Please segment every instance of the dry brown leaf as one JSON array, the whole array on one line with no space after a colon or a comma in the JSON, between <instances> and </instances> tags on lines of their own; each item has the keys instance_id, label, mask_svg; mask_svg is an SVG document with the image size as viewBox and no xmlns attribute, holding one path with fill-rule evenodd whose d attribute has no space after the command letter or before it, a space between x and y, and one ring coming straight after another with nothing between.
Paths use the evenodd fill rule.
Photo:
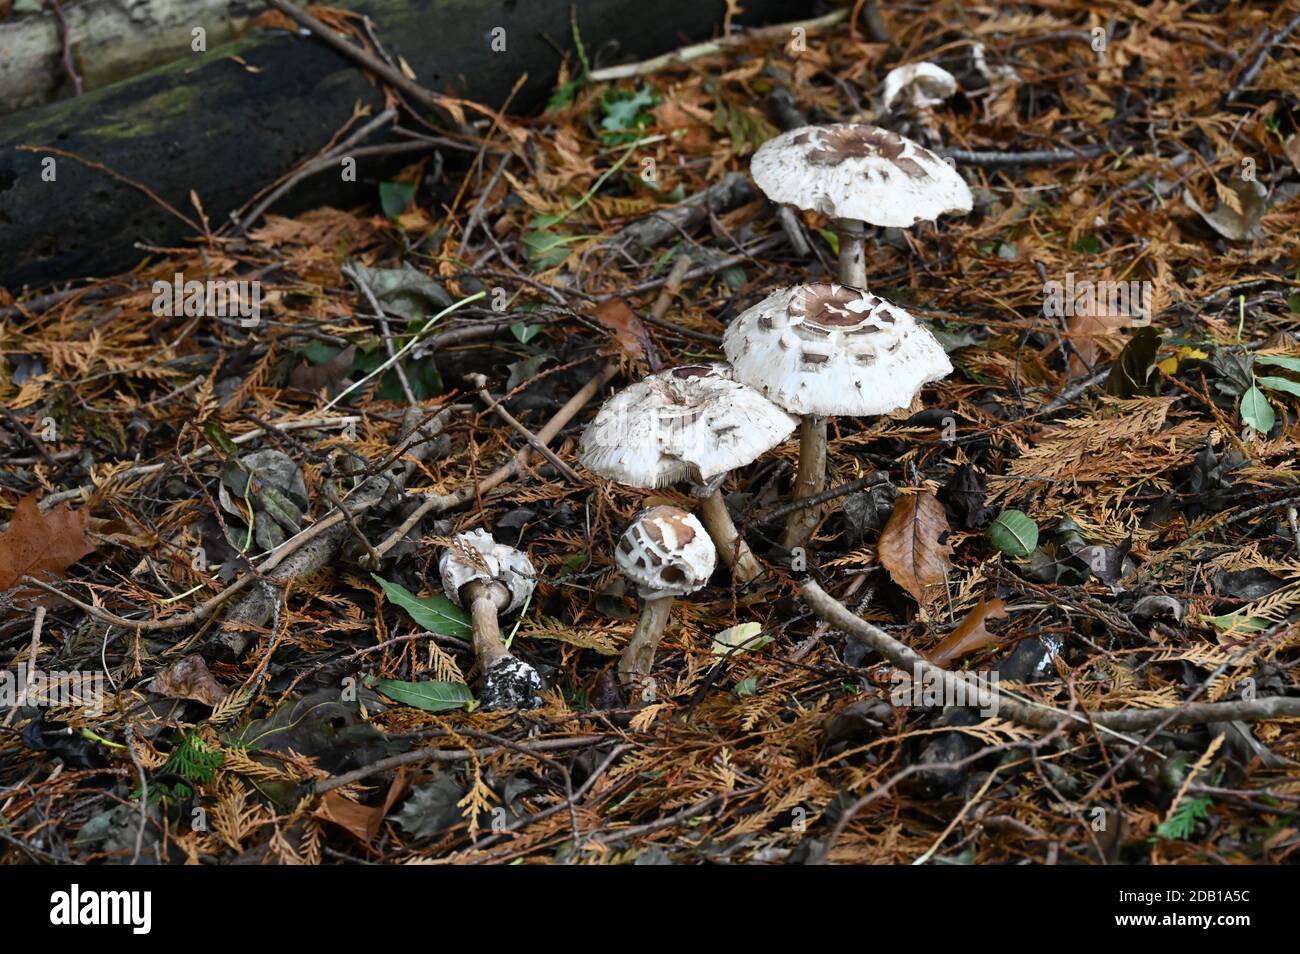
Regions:
<instances>
[{"instance_id":1,"label":"dry brown leaf","mask_svg":"<svg viewBox=\"0 0 1300 954\"><path fill-rule=\"evenodd\" d=\"M996 643L999 637L987 630L985 625L989 620L1006 618L1005 602L999 598L980 602L953 631L946 636L927 656L934 665L945 666L950 662L963 656Z\"/></svg>"},{"instance_id":2,"label":"dry brown leaf","mask_svg":"<svg viewBox=\"0 0 1300 954\"><path fill-rule=\"evenodd\" d=\"M170 698L193 700L213 708L226 698L228 691L213 677L202 656L192 655L180 658L155 674L148 686L148 690Z\"/></svg>"},{"instance_id":3,"label":"dry brown leaf","mask_svg":"<svg viewBox=\"0 0 1300 954\"><path fill-rule=\"evenodd\" d=\"M945 583L951 546L947 541L950 530L943 506L932 492L926 492L900 497L880 537L878 552L880 561L895 582L915 597L920 604L925 605L936 595L932 588Z\"/></svg>"},{"instance_id":4,"label":"dry brown leaf","mask_svg":"<svg viewBox=\"0 0 1300 954\"><path fill-rule=\"evenodd\" d=\"M611 299L598 306L592 314L602 325L613 333L615 346L618 353L630 360L641 362L648 362L654 349L644 325L628 305L620 299Z\"/></svg>"},{"instance_id":5,"label":"dry brown leaf","mask_svg":"<svg viewBox=\"0 0 1300 954\"><path fill-rule=\"evenodd\" d=\"M385 798L381 804L373 806L362 805L348 799L335 789L322 796L320 804L314 812L314 816L331 822L347 830L363 843L369 843L378 833L380 826L395 802L400 798L407 786L407 772L401 768L392 782Z\"/></svg>"},{"instance_id":6,"label":"dry brown leaf","mask_svg":"<svg viewBox=\"0 0 1300 954\"><path fill-rule=\"evenodd\" d=\"M70 566L96 549L86 536L90 514L85 507L73 512L68 503L61 503L45 514L40 513L35 494L19 500L8 528L0 537L0 591L12 587L25 575L39 576L50 575L61 577Z\"/></svg>"}]
</instances>

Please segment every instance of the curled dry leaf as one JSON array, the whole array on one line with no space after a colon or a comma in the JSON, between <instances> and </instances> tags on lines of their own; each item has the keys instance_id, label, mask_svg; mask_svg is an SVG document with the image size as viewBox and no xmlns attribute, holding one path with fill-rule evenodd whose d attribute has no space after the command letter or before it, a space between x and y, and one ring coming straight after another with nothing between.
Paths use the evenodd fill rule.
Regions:
<instances>
[{"instance_id":1,"label":"curled dry leaf","mask_svg":"<svg viewBox=\"0 0 1300 954\"><path fill-rule=\"evenodd\" d=\"M1258 225L1268 205L1268 191L1258 180L1244 180L1235 176L1226 185L1214 180L1220 204L1212 211L1206 211L1197 201L1193 193L1186 188L1183 193L1184 202L1197 213L1208 225L1225 238L1236 241L1254 241L1263 237Z\"/></svg>"},{"instance_id":2,"label":"curled dry leaf","mask_svg":"<svg viewBox=\"0 0 1300 954\"><path fill-rule=\"evenodd\" d=\"M215 680L202 656L192 655L180 658L158 672L146 687L151 691L170 698L192 700L214 708L227 697L229 691Z\"/></svg>"},{"instance_id":3,"label":"curled dry leaf","mask_svg":"<svg viewBox=\"0 0 1300 954\"><path fill-rule=\"evenodd\" d=\"M6 531L0 535L0 591L13 587L24 575L61 577L71 565L95 550L95 545L87 539L86 532L89 525L89 512L85 507L73 512L67 503L61 503L47 513L41 514L35 495L29 495L19 501Z\"/></svg>"},{"instance_id":4,"label":"curled dry leaf","mask_svg":"<svg viewBox=\"0 0 1300 954\"><path fill-rule=\"evenodd\" d=\"M937 594L935 588L945 583L951 549L948 539L950 529L943 506L932 492L926 492L900 497L881 535L878 547L879 559L895 583L912 594L923 607Z\"/></svg>"},{"instance_id":5,"label":"curled dry leaf","mask_svg":"<svg viewBox=\"0 0 1300 954\"><path fill-rule=\"evenodd\" d=\"M980 602L953 631L946 636L927 656L935 665L943 666L963 656L996 643L999 636L988 631L985 624L990 620L1005 618L1007 614L1003 599L993 599Z\"/></svg>"},{"instance_id":6,"label":"curled dry leaf","mask_svg":"<svg viewBox=\"0 0 1300 954\"><path fill-rule=\"evenodd\" d=\"M614 351L626 360L649 363L651 370L658 370L659 364L658 357L644 324L628 305L620 299L611 299L598 306L592 313L599 323L614 334Z\"/></svg>"}]
</instances>

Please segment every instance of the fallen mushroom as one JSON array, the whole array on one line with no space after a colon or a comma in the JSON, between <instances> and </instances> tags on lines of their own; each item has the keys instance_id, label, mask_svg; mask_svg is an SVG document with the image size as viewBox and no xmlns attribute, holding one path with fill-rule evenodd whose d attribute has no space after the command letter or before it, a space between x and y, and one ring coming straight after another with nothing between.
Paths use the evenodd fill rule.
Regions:
<instances>
[{"instance_id":1,"label":"fallen mushroom","mask_svg":"<svg viewBox=\"0 0 1300 954\"><path fill-rule=\"evenodd\" d=\"M955 93L958 87L955 77L945 69L929 62L916 62L895 68L886 75L881 92L881 104L883 113L899 112L915 123L924 138L931 143L938 143L940 138L933 108Z\"/></svg>"},{"instance_id":2,"label":"fallen mushroom","mask_svg":"<svg viewBox=\"0 0 1300 954\"><path fill-rule=\"evenodd\" d=\"M746 584L761 574L762 568L734 525L719 486L727 472L746 465L781 443L795 428L796 420L753 389L734 380L730 368L720 364L702 364L675 368L653 374L621 391L606 402L581 437L581 464L600 475L632 487L657 488L688 479L697 486L704 526L738 582Z\"/></svg>"},{"instance_id":3,"label":"fallen mushroom","mask_svg":"<svg viewBox=\"0 0 1300 954\"><path fill-rule=\"evenodd\" d=\"M624 532L616 549L615 562L628 580L635 584L642 603L642 611L635 630L618 664L619 680L625 687L638 689L642 701L654 701L657 685L651 674L655 654L669 617L673 599L694 592L704 586L716 565L716 551L704 528L694 516L677 507L657 506L641 513Z\"/></svg>"},{"instance_id":4,"label":"fallen mushroom","mask_svg":"<svg viewBox=\"0 0 1300 954\"><path fill-rule=\"evenodd\" d=\"M724 335L724 351L732 363L734 376L788 411L803 416L795 497L813 496L824 483L826 464L826 417L834 415L879 415L910 405L922 386L942 378L953 370L940 343L905 310L863 290L842 285L818 283L791 287L775 292L734 319ZM814 507L792 513L782 543L788 549L804 544L818 520Z\"/></svg>"},{"instance_id":5,"label":"fallen mushroom","mask_svg":"<svg viewBox=\"0 0 1300 954\"><path fill-rule=\"evenodd\" d=\"M496 543L488 532L478 529L457 535L440 559L439 568L445 593L452 601L469 610L472 622L473 644L482 677L480 700L485 709L535 708L541 705L542 680L532 667L511 655L500 634L499 616L520 609L531 595L535 584L535 571L527 555L511 547Z\"/></svg>"}]
</instances>

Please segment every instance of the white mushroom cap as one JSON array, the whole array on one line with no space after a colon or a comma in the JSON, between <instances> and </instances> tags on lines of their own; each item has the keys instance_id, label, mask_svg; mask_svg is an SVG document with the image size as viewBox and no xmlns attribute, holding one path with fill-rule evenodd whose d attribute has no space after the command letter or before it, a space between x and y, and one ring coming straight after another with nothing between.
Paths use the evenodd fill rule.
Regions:
<instances>
[{"instance_id":1,"label":"white mushroom cap","mask_svg":"<svg viewBox=\"0 0 1300 954\"><path fill-rule=\"evenodd\" d=\"M654 488L687 479L702 482L750 463L779 444L794 430L797 421L756 391L734 380L726 364L701 364L668 369L634 383L608 400L582 435L579 454L582 464L596 473L628 486Z\"/></svg>"},{"instance_id":2,"label":"white mushroom cap","mask_svg":"<svg viewBox=\"0 0 1300 954\"><path fill-rule=\"evenodd\" d=\"M451 547L445 550L440 559L439 568L445 593L455 603L462 605L461 590L466 584L476 581L501 583L509 593L510 602L501 612L506 614L522 607L535 587L536 573L527 555L511 547L496 543L490 534L480 528L456 536Z\"/></svg>"},{"instance_id":3,"label":"white mushroom cap","mask_svg":"<svg viewBox=\"0 0 1300 954\"><path fill-rule=\"evenodd\" d=\"M954 94L957 89L957 82L954 76L946 70L931 62L918 62L904 65L891 70L887 75L882 86L882 106L887 113L893 109L901 96L905 106L910 107L936 105Z\"/></svg>"},{"instance_id":4,"label":"white mushroom cap","mask_svg":"<svg viewBox=\"0 0 1300 954\"><path fill-rule=\"evenodd\" d=\"M705 529L695 516L679 508L668 506L657 506L642 512L629 526L621 537L615 553L615 562L626 577L638 586L638 594L644 599L685 596L703 587L716 567L716 549Z\"/></svg>"},{"instance_id":5,"label":"white mushroom cap","mask_svg":"<svg viewBox=\"0 0 1300 954\"><path fill-rule=\"evenodd\" d=\"M841 218L857 219L877 226L908 227L920 220L934 220L944 213L969 213L972 203L971 191L955 169L925 147L887 130L864 124L839 124L793 129L766 142L754 153L750 173L758 186L771 200Z\"/></svg>"},{"instance_id":6,"label":"white mushroom cap","mask_svg":"<svg viewBox=\"0 0 1300 954\"><path fill-rule=\"evenodd\" d=\"M940 343L905 310L866 291L842 285L818 283L782 289L741 314L727 328L723 346L738 379L759 390L788 411L802 415L878 415L909 405L923 385L941 379L953 369Z\"/></svg>"}]
</instances>

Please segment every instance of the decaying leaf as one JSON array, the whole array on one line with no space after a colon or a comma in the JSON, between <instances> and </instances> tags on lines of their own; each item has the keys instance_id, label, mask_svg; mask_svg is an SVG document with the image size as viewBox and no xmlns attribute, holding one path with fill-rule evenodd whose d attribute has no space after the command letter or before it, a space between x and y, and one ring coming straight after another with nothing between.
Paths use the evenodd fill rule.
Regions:
<instances>
[{"instance_id":1,"label":"decaying leaf","mask_svg":"<svg viewBox=\"0 0 1300 954\"><path fill-rule=\"evenodd\" d=\"M35 494L19 499L8 528L0 536L0 591L13 587L24 575L61 577L68 568L96 549L86 536L90 515L87 507L73 511L67 502L58 504L47 513L41 514Z\"/></svg>"},{"instance_id":2,"label":"decaying leaf","mask_svg":"<svg viewBox=\"0 0 1300 954\"><path fill-rule=\"evenodd\" d=\"M951 550L948 538L950 530L943 506L932 492L926 491L900 497L881 535L878 549L880 562L886 568L894 582L911 593L923 607L936 597L946 578Z\"/></svg>"},{"instance_id":3,"label":"decaying leaf","mask_svg":"<svg viewBox=\"0 0 1300 954\"><path fill-rule=\"evenodd\" d=\"M652 359L654 348L644 325L640 319L622 299L611 299L599 305L592 314L603 326L613 332L614 339L613 344L617 353L633 361L650 363L653 370L657 370L657 359Z\"/></svg>"},{"instance_id":4,"label":"decaying leaf","mask_svg":"<svg viewBox=\"0 0 1300 954\"><path fill-rule=\"evenodd\" d=\"M175 699L186 699L196 701L215 708L228 694L228 690L213 677L203 657L198 655L190 655L181 658L156 673L147 688L151 691Z\"/></svg>"},{"instance_id":5,"label":"decaying leaf","mask_svg":"<svg viewBox=\"0 0 1300 954\"><path fill-rule=\"evenodd\" d=\"M1254 241L1263 237L1258 225L1267 207L1268 190L1256 179L1245 180L1238 176L1233 176L1227 185L1215 181L1220 204L1210 212L1202 208L1191 191L1185 188L1183 195L1184 202L1198 214L1208 225L1225 238L1235 241Z\"/></svg>"},{"instance_id":6,"label":"decaying leaf","mask_svg":"<svg viewBox=\"0 0 1300 954\"><path fill-rule=\"evenodd\" d=\"M986 624L989 620L1006 618L1005 602L999 598L979 602L954 630L945 637L927 656L935 665L946 666L954 660L996 643L999 638L986 629Z\"/></svg>"}]
</instances>

